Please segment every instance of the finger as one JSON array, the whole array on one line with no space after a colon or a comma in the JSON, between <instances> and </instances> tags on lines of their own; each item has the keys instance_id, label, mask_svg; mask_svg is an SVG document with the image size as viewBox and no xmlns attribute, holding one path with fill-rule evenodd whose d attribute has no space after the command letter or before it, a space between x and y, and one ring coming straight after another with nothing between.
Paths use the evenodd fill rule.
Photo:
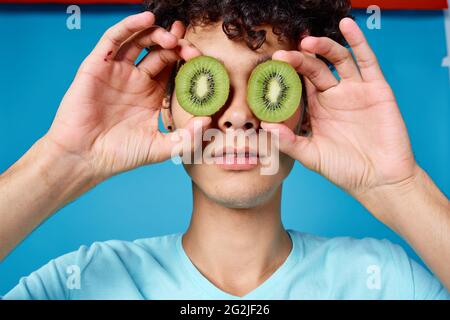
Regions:
<instances>
[{"instance_id":1,"label":"finger","mask_svg":"<svg viewBox=\"0 0 450 320\"><path fill-rule=\"evenodd\" d=\"M136 60L144 49L150 46L157 45L165 49L171 49L176 47L178 43L178 40L176 36L170 32L160 27L156 27L141 32L137 34L123 44L118 53L116 57L117 61L125 60L133 64L134 64Z\"/></svg>"},{"instance_id":2,"label":"finger","mask_svg":"<svg viewBox=\"0 0 450 320\"><path fill-rule=\"evenodd\" d=\"M340 29L346 40L353 50L359 68L362 76L363 80L368 81L384 79L381 69L377 60L376 56L373 51L370 47L363 33L356 23L356 22L349 18L346 18L341 21L340 25Z\"/></svg>"},{"instance_id":3,"label":"finger","mask_svg":"<svg viewBox=\"0 0 450 320\"><path fill-rule=\"evenodd\" d=\"M152 26L155 21L155 17L152 12L147 11L139 14L130 16L126 18L106 31L92 52L95 55L99 55L107 57L115 58L116 55L123 43L135 34Z\"/></svg>"},{"instance_id":4,"label":"finger","mask_svg":"<svg viewBox=\"0 0 450 320\"><path fill-rule=\"evenodd\" d=\"M129 39L125 45L123 45L119 51L119 55L126 57L133 63L137 58L144 48L147 48L156 44L164 48L172 48L177 45L179 39L181 39L184 35L186 30L183 23L177 20L171 25L169 32L160 27L156 27L153 29L143 31L132 39ZM125 53L128 51L127 56Z\"/></svg>"},{"instance_id":5,"label":"finger","mask_svg":"<svg viewBox=\"0 0 450 320\"><path fill-rule=\"evenodd\" d=\"M186 29L184 25L181 21L178 20L174 22L170 28L170 32L180 40L183 39L184 35L185 35ZM174 63L169 63L158 75L155 79L156 80L165 86L172 72Z\"/></svg>"},{"instance_id":6,"label":"finger","mask_svg":"<svg viewBox=\"0 0 450 320\"><path fill-rule=\"evenodd\" d=\"M290 64L301 74L310 80L319 91L325 91L333 87L337 86L339 82L329 69L325 63L319 59L297 51L281 51L274 52L273 59L284 61Z\"/></svg>"},{"instance_id":7,"label":"finger","mask_svg":"<svg viewBox=\"0 0 450 320\"><path fill-rule=\"evenodd\" d=\"M306 167L312 170L316 169L320 158L313 141L311 137L304 137L296 135L290 128L283 124L279 124L262 122L261 126L265 131L269 132L274 136L278 138L278 146L280 151L303 164Z\"/></svg>"},{"instance_id":8,"label":"finger","mask_svg":"<svg viewBox=\"0 0 450 320\"><path fill-rule=\"evenodd\" d=\"M175 21L172 25L169 31L159 27L141 32L135 38L130 40L120 48L118 55L117 60L125 59L134 64L136 60L139 56L143 49L156 44L163 48L174 48L178 44L178 40L184 36L186 30L183 23L180 21Z\"/></svg>"},{"instance_id":9,"label":"finger","mask_svg":"<svg viewBox=\"0 0 450 320\"><path fill-rule=\"evenodd\" d=\"M159 157L163 161L164 161L175 156L183 156L184 152L191 152L202 145L202 139L195 139L199 135L201 136L206 128L208 127L211 122L211 117L194 117L182 128L180 128L173 132L165 134L161 134L155 143L158 149Z\"/></svg>"},{"instance_id":10,"label":"finger","mask_svg":"<svg viewBox=\"0 0 450 320\"><path fill-rule=\"evenodd\" d=\"M305 86L307 99L309 99L306 101L310 102L313 97L317 95L318 88L308 79L310 78L304 77Z\"/></svg>"},{"instance_id":11,"label":"finger","mask_svg":"<svg viewBox=\"0 0 450 320\"><path fill-rule=\"evenodd\" d=\"M305 76L304 78L306 93L307 91L307 96L308 98L312 96L316 95L319 90L309 78ZM306 50L302 52L305 56L307 56L313 58L317 58L315 54L307 51ZM323 60L317 59L321 62L326 65L327 69L331 72L331 71L328 66ZM301 51L301 41L298 45L298 51ZM335 78L337 82L336 86L340 82Z\"/></svg>"},{"instance_id":12,"label":"finger","mask_svg":"<svg viewBox=\"0 0 450 320\"><path fill-rule=\"evenodd\" d=\"M148 53L141 61L137 66L141 70L148 74L150 78L155 79L160 73L164 69L168 66L173 65L179 59L179 55L173 50L163 49L158 49Z\"/></svg>"},{"instance_id":13,"label":"finger","mask_svg":"<svg viewBox=\"0 0 450 320\"><path fill-rule=\"evenodd\" d=\"M194 58L202 55L202 52L189 41L185 39L181 39L178 43L178 47L177 51L179 55L184 61L188 61Z\"/></svg>"},{"instance_id":14,"label":"finger","mask_svg":"<svg viewBox=\"0 0 450 320\"><path fill-rule=\"evenodd\" d=\"M181 21L177 20L172 25L170 29L170 32L179 39L181 39L184 37L186 30L186 29L184 25Z\"/></svg>"},{"instance_id":15,"label":"finger","mask_svg":"<svg viewBox=\"0 0 450 320\"><path fill-rule=\"evenodd\" d=\"M322 56L335 66L337 71L339 75L342 79L350 79L361 80L361 75L351 53L348 49L329 38L325 37L317 38L319 37L306 37L301 43L302 49Z\"/></svg>"},{"instance_id":16,"label":"finger","mask_svg":"<svg viewBox=\"0 0 450 320\"><path fill-rule=\"evenodd\" d=\"M201 55L201 52L196 48L189 42L186 40L182 39L178 41L178 46L176 50L159 49L149 52L141 61L138 65L138 69L139 68L148 74L151 78L155 78L162 70L179 60L182 59L186 61L190 60L195 57Z\"/></svg>"}]
</instances>

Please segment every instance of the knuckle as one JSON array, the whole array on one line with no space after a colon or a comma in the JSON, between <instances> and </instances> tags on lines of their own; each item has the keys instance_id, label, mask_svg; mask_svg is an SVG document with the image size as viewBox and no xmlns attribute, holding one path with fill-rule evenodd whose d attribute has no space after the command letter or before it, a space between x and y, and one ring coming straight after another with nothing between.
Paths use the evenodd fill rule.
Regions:
<instances>
[{"instance_id":1,"label":"knuckle","mask_svg":"<svg viewBox=\"0 0 450 320\"><path fill-rule=\"evenodd\" d=\"M135 47L139 50L141 51L145 49L148 46L145 43L144 39L136 39L134 42Z\"/></svg>"},{"instance_id":2,"label":"knuckle","mask_svg":"<svg viewBox=\"0 0 450 320\"><path fill-rule=\"evenodd\" d=\"M363 69L367 69L372 68L377 66L378 64L376 57L369 57L365 58L359 58L358 61L358 66Z\"/></svg>"},{"instance_id":3,"label":"knuckle","mask_svg":"<svg viewBox=\"0 0 450 320\"><path fill-rule=\"evenodd\" d=\"M136 31L131 27L129 21L125 19L122 25L120 25L119 29L120 33L134 34Z\"/></svg>"},{"instance_id":4,"label":"knuckle","mask_svg":"<svg viewBox=\"0 0 450 320\"><path fill-rule=\"evenodd\" d=\"M151 79L153 79L155 76L149 68L141 68L142 71ZM149 95L153 95L155 92L157 88L155 87L151 87L153 88L149 89Z\"/></svg>"},{"instance_id":5,"label":"knuckle","mask_svg":"<svg viewBox=\"0 0 450 320\"><path fill-rule=\"evenodd\" d=\"M322 54L327 57L328 56L329 56L333 54L333 48L334 50L333 46L329 43L325 43L327 44L323 46L323 49Z\"/></svg>"},{"instance_id":6,"label":"knuckle","mask_svg":"<svg viewBox=\"0 0 450 320\"><path fill-rule=\"evenodd\" d=\"M109 41L114 45L116 46L120 46L121 44L121 42L117 39L120 34L120 31L116 28L118 27L110 27L104 34L104 38Z\"/></svg>"},{"instance_id":7,"label":"knuckle","mask_svg":"<svg viewBox=\"0 0 450 320\"><path fill-rule=\"evenodd\" d=\"M322 71L322 69L320 68L314 68L310 70L308 77L312 80L314 81L315 80L320 78Z\"/></svg>"},{"instance_id":8,"label":"knuckle","mask_svg":"<svg viewBox=\"0 0 450 320\"><path fill-rule=\"evenodd\" d=\"M341 46L337 47L335 47L334 57L334 61L333 62L335 66L339 66L349 62L353 61L353 58L349 50Z\"/></svg>"},{"instance_id":9,"label":"knuckle","mask_svg":"<svg viewBox=\"0 0 450 320\"><path fill-rule=\"evenodd\" d=\"M160 60L165 64L169 64L170 63L170 59L169 56L168 56L166 51L161 50L158 52Z\"/></svg>"}]
</instances>

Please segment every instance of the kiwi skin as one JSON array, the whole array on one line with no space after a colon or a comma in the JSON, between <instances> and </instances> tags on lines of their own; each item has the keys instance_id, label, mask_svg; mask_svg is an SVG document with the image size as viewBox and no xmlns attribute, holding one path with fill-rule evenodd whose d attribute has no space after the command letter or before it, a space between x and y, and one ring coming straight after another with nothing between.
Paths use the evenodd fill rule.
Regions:
<instances>
[{"instance_id":1,"label":"kiwi skin","mask_svg":"<svg viewBox=\"0 0 450 320\"><path fill-rule=\"evenodd\" d=\"M296 111L299 108L302 96L302 82L296 70L289 64L285 62L276 60L270 60L261 64L254 69L250 77L248 84L247 101L255 116L261 120L267 122L277 123L282 122L290 118ZM276 97L276 102L270 101ZM274 83L274 89L272 89L272 83Z\"/></svg>"},{"instance_id":2,"label":"kiwi skin","mask_svg":"<svg viewBox=\"0 0 450 320\"><path fill-rule=\"evenodd\" d=\"M209 116L214 114L221 109L228 99L230 88L230 82L229 77L224 65L215 58L208 56L200 56L190 60L183 65L178 72L175 81L175 89L178 102L183 109L194 116ZM198 97L194 95L201 89L204 96ZM201 79L204 83L198 83Z\"/></svg>"}]
</instances>

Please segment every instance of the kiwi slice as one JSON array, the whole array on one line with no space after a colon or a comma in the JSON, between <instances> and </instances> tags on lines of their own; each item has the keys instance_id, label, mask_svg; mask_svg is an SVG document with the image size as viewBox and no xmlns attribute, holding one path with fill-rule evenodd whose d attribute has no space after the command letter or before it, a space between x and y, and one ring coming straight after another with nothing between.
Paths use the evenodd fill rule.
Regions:
<instances>
[{"instance_id":1,"label":"kiwi slice","mask_svg":"<svg viewBox=\"0 0 450 320\"><path fill-rule=\"evenodd\" d=\"M195 116L208 116L217 112L227 101L229 94L230 80L224 65L214 58L207 56L200 56L188 61L182 66L178 72L175 80L176 90L176 96L179 103L186 111Z\"/></svg>"},{"instance_id":2,"label":"kiwi slice","mask_svg":"<svg viewBox=\"0 0 450 320\"><path fill-rule=\"evenodd\" d=\"M271 60L257 66L251 74L248 86L247 100L255 116L263 121L270 122L281 122L286 120L292 116L300 105L302 94L302 83L297 71L289 64L281 61Z\"/></svg>"}]
</instances>

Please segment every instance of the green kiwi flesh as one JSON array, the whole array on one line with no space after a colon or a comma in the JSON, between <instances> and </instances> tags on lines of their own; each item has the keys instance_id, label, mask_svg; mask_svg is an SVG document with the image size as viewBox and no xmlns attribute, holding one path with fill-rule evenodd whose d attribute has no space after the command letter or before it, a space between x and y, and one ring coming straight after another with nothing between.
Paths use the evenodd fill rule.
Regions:
<instances>
[{"instance_id":1,"label":"green kiwi flesh","mask_svg":"<svg viewBox=\"0 0 450 320\"><path fill-rule=\"evenodd\" d=\"M296 111L300 105L302 94L302 82L296 70L289 64L285 62L275 60L271 60L258 65L252 72L248 85L247 101L255 116L263 121L276 123L285 121L291 117Z\"/></svg>"},{"instance_id":2,"label":"green kiwi flesh","mask_svg":"<svg viewBox=\"0 0 450 320\"><path fill-rule=\"evenodd\" d=\"M176 90L176 95L178 102L184 110L195 116L209 116L215 114L227 101L229 94L230 80L227 72L223 64L214 58L207 56L200 56L190 60L183 65L178 72L175 80Z\"/></svg>"}]
</instances>

